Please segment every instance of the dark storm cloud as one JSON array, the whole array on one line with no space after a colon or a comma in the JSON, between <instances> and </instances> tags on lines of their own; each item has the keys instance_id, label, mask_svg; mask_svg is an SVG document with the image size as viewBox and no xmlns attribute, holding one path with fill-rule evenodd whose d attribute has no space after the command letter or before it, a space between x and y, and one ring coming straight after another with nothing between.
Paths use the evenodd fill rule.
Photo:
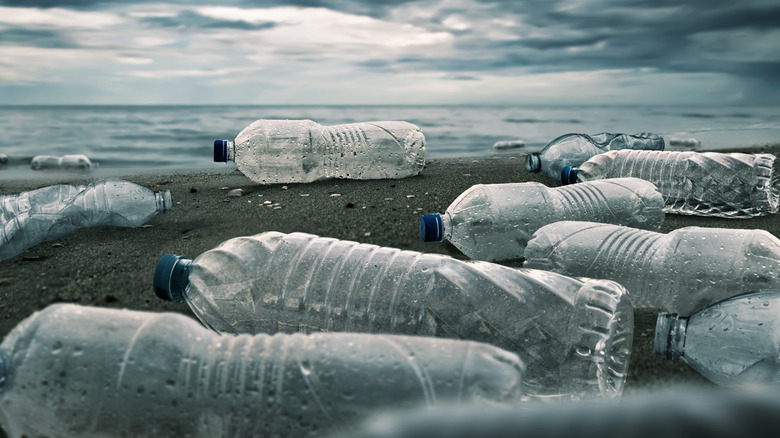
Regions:
<instances>
[{"instance_id":1,"label":"dark storm cloud","mask_svg":"<svg viewBox=\"0 0 780 438\"><path fill-rule=\"evenodd\" d=\"M241 30L258 30L267 29L276 25L272 22L256 23L252 23L245 21L222 20L204 16L192 11L183 11L174 17L147 17L140 20L143 23L159 27L186 28L206 29L225 28Z\"/></svg>"},{"instance_id":2,"label":"dark storm cloud","mask_svg":"<svg viewBox=\"0 0 780 438\"><path fill-rule=\"evenodd\" d=\"M7 29L0 29L0 45L6 45L60 49L65 48L74 48L79 47L70 38L57 31L49 30L39 30L19 28L9 28Z\"/></svg>"}]
</instances>

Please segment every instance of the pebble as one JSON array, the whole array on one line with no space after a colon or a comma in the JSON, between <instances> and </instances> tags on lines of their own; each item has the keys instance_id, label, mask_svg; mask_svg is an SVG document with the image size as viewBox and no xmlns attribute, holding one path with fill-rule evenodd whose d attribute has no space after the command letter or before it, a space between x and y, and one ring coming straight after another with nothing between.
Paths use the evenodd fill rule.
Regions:
<instances>
[{"instance_id":1,"label":"pebble","mask_svg":"<svg viewBox=\"0 0 780 438\"><path fill-rule=\"evenodd\" d=\"M230 190L230 188L226 186L222 187L221 186L220 190Z\"/></svg>"},{"instance_id":2,"label":"pebble","mask_svg":"<svg viewBox=\"0 0 780 438\"><path fill-rule=\"evenodd\" d=\"M302 193L298 195L302 197L307 197L311 195L307 193Z\"/></svg>"},{"instance_id":3,"label":"pebble","mask_svg":"<svg viewBox=\"0 0 780 438\"><path fill-rule=\"evenodd\" d=\"M270 205L273 203L270 201L265 201L264 200L263 205Z\"/></svg>"},{"instance_id":4,"label":"pebble","mask_svg":"<svg viewBox=\"0 0 780 438\"><path fill-rule=\"evenodd\" d=\"M60 243L54 243L53 245L52 243L52 248L61 248L65 246L64 244Z\"/></svg>"},{"instance_id":5,"label":"pebble","mask_svg":"<svg viewBox=\"0 0 780 438\"><path fill-rule=\"evenodd\" d=\"M334 193L329 196L334 197L339 197L342 195L338 193Z\"/></svg>"},{"instance_id":6,"label":"pebble","mask_svg":"<svg viewBox=\"0 0 780 438\"><path fill-rule=\"evenodd\" d=\"M415 195L406 195L406 198L410 199L415 197Z\"/></svg>"},{"instance_id":7,"label":"pebble","mask_svg":"<svg viewBox=\"0 0 780 438\"><path fill-rule=\"evenodd\" d=\"M283 190L287 190L288 188L288 186L284 185L286 186L282 186L281 189Z\"/></svg>"},{"instance_id":8,"label":"pebble","mask_svg":"<svg viewBox=\"0 0 780 438\"><path fill-rule=\"evenodd\" d=\"M227 195L227 196L232 197L240 197L244 195L244 193L242 189L241 188L237 188L237 189L230 190Z\"/></svg>"}]
</instances>

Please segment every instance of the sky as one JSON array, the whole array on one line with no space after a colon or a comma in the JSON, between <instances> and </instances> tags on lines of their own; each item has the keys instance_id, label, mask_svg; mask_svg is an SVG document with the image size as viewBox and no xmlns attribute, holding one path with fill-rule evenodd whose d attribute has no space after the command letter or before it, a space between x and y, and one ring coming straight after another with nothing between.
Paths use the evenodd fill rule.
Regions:
<instances>
[{"instance_id":1,"label":"sky","mask_svg":"<svg viewBox=\"0 0 780 438\"><path fill-rule=\"evenodd\" d=\"M216 0L134 1L92 0L0 0L0 104L108 104L409 105L639 104L666 105L778 105L780 97L780 0L711 0L681 1L659 0L307 0L285 1Z\"/></svg>"}]
</instances>

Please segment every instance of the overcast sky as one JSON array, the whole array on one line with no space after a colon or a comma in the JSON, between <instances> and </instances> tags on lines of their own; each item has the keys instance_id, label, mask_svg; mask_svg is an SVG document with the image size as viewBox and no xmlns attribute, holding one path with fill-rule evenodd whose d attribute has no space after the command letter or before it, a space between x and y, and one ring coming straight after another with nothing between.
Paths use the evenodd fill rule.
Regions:
<instances>
[{"instance_id":1,"label":"overcast sky","mask_svg":"<svg viewBox=\"0 0 780 438\"><path fill-rule=\"evenodd\" d=\"M215 0L137 1L87 0L0 0L0 104L470 104L637 104L778 105L780 93L780 0L713 0L691 1L645 0L437 0L427 1L375 0L219 1Z\"/></svg>"}]
</instances>

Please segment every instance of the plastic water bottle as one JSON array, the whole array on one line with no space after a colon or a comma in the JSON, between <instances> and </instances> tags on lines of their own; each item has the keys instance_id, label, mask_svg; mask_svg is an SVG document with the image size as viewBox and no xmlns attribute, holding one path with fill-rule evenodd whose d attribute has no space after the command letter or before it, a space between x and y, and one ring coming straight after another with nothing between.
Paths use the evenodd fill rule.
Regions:
<instances>
[{"instance_id":1,"label":"plastic water bottle","mask_svg":"<svg viewBox=\"0 0 780 438\"><path fill-rule=\"evenodd\" d=\"M513 354L488 345L471 342L415 337L339 333L317 334L220 336L181 314L132 311L58 304L36 313L18 325L0 345L3 384L0 393L0 423L11 438L27 436L114 436L159 437L319 436L329 431L344 432L378 410L433 406L439 403L511 404L520 400L523 363Z\"/></svg>"},{"instance_id":2,"label":"plastic water bottle","mask_svg":"<svg viewBox=\"0 0 780 438\"><path fill-rule=\"evenodd\" d=\"M618 283L602 280L582 281L544 271L520 270L484 262L465 262L437 254L425 254L298 233L266 232L258 235L231 239L191 260L175 255L165 255L156 266L154 284L158 297L176 302L186 301L200 320L208 327L224 333L262 333L310 331L388 333L427 336L443 336L485 342L518 354L528 368L523 380L526 394L538 397L617 397L622 391L632 343L633 310L624 290Z\"/></svg>"},{"instance_id":3,"label":"plastic water bottle","mask_svg":"<svg viewBox=\"0 0 780 438\"><path fill-rule=\"evenodd\" d=\"M780 383L780 356L778 352L778 336L780 332L780 290L761 290L723 300L686 318L675 314L660 314L657 321L654 342L654 354L671 359L680 358L706 378L717 384L725 386L755 386Z\"/></svg>"},{"instance_id":4,"label":"plastic water bottle","mask_svg":"<svg viewBox=\"0 0 780 438\"><path fill-rule=\"evenodd\" d=\"M537 229L547 224L563 220L582 220L618 224L657 231L664 220L663 198L652 183L634 178L621 178L554 188L549 188L536 182L486 185L475 185L463 193L449 206L444 214L424 214L420 220L420 232L423 240L427 242L448 240L469 258L490 261L506 261L522 258L528 241Z\"/></svg>"},{"instance_id":5,"label":"plastic water bottle","mask_svg":"<svg viewBox=\"0 0 780 438\"><path fill-rule=\"evenodd\" d=\"M94 182L84 186L56 185L14 195L0 195L0 260L8 259L42 242L58 238L84 227L112 225L123 227L136 227L142 225L158 213L166 212L171 209L171 197L169 191L157 192L131 182L115 179L108 179Z\"/></svg>"},{"instance_id":6,"label":"plastic water bottle","mask_svg":"<svg viewBox=\"0 0 780 438\"><path fill-rule=\"evenodd\" d=\"M419 174L425 163L425 139L419 127L407 122L395 121L383 121L324 126L309 120L268 120L262 119L253 123L239 133L234 142L220 140L214 141L214 162L235 161L240 171L255 182L263 184L305 182L331 178L362 179L402 178Z\"/></svg>"},{"instance_id":7,"label":"plastic water bottle","mask_svg":"<svg viewBox=\"0 0 780 438\"><path fill-rule=\"evenodd\" d=\"M31 170L59 170L83 172L89 172L98 168L98 163L92 163L90 159L84 155L65 155L60 157L48 155L38 155L33 158L31 162Z\"/></svg>"},{"instance_id":8,"label":"plastic water bottle","mask_svg":"<svg viewBox=\"0 0 780 438\"><path fill-rule=\"evenodd\" d=\"M558 222L539 229L527 245L524 267L548 270L566 275L609 279L620 283L629 290L634 307L650 307L687 314L700 309L714 302L742 293L765 288L780 288L780 240L765 230L726 229L691 227L681 228L666 234L613 225L584 222Z\"/></svg>"},{"instance_id":9,"label":"plastic water bottle","mask_svg":"<svg viewBox=\"0 0 780 438\"><path fill-rule=\"evenodd\" d=\"M594 156L608 151L625 149L648 150L664 150L664 138L654 133L641 133L633 135L623 134L600 133L592 136L584 134L567 134L559 137L547 144L541 152L529 154L526 159L526 170L533 173L542 172L550 178L556 181L562 181L565 185L563 171L566 166L578 166Z\"/></svg>"},{"instance_id":10,"label":"plastic water bottle","mask_svg":"<svg viewBox=\"0 0 780 438\"><path fill-rule=\"evenodd\" d=\"M576 175L576 181L590 181L598 179L624 177L638 177L654 183L663 195L668 213L735 218L748 218L777 212L780 205L780 165L773 154L720 153L710 152L701 153L690 151L613 151L593 157L577 169L567 169L567 173Z\"/></svg>"}]
</instances>

